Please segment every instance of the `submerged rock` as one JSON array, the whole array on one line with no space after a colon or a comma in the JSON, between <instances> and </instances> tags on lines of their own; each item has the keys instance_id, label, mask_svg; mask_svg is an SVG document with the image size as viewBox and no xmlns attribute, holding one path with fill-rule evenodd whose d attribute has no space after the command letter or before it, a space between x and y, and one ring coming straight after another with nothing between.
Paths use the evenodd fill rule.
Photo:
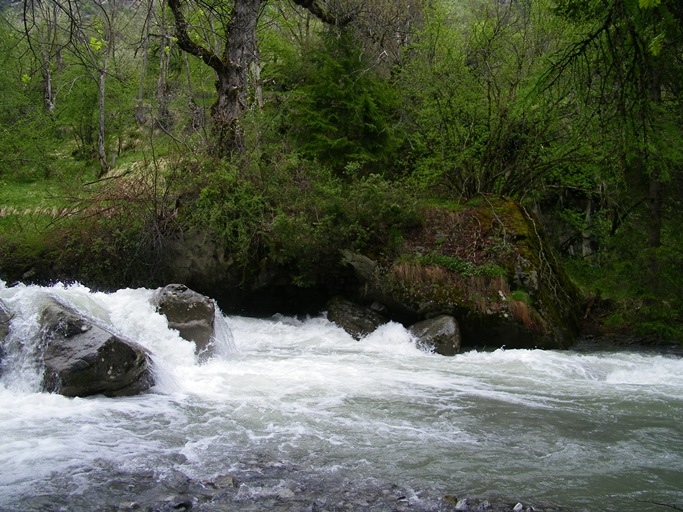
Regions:
<instances>
[{"instance_id":1,"label":"submerged rock","mask_svg":"<svg viewBox=\"0 0 683 512\"><path fill-rule=\"evenodd\" d=\"M371 333L389 320L381 314L369 308L364 307L341 297L335 297L327 304L328 319L342 328L356 339L359 339Z\"/></svg>"},{"instance_id":2,"label":"submerged rock","mask_svg":"<svg viewBox=\"0 0 683 512\"><path fill-rule=\"evenodd\" d=\"M409 329L412 334L418 339L418 343L426 347L431 349L436 353L443 355L450 356L457 354L460 349L461 341L460 330L457 321L454 317L447 315L441 315L435 318L425 320L412 325Z\"/></svg>"},{"instance_id":3,"label":"submerged rock","mask_svg":"<svg viewBox=\"0 0 683 512\"><path fill-rule=\"evenodd\" d=\"M41 322L41 336L45 348L42 355L44 366L43 386L46 391L53 392L72 397L83 397L98 394L112 397L136 395L150 388L154 382L149 357L145 350L134 342L113 334L96 325L72 310L55 302L47 306L43 311Z\"/></svg>"},{"instance_id":4,"label":"submerged rock","mask_svg":"<svg viewBox=\"0 0 683 512\"><path fill-rule=\"evenodd\" d=\"M1 351L2 344L6 338L9 333L10 323L11 319L11 315L9 310L0 299L0 355Z\"/></svg>"},{"instance_id":5,"label":"submerged rock","mask_svg":"<svg viewBox=\"0 0 683 512\"><path fill-rule=\"evenodd\" d=\"M202 357L210 356L213 352L215 337L215 304L212 299L196 292L181 284L170 284L158 291L153 299L159 313L163 314L167 319L169 328L177 330L182 338L195 344L195 352Z\"/></svg>"},{"instance_id":6,"label":"submerged rock","mask_svg":"<svg viewBox=\"0 0 683 512\"><path fill-rule=\"evenodd\" d=\"M0 299L0 376L2 373L2 362L5 356L5 352L4 343L9 333L11 317L9 310Z\"/></svg>"}]
</instances>

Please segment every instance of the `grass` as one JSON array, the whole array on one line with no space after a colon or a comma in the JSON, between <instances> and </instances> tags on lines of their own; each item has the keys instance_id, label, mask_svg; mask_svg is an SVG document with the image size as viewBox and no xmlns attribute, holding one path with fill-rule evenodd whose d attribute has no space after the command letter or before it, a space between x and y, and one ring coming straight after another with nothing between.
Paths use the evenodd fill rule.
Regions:
<instances>
[{"instance_id":1,"label":"grass","mask_svg":"<svg viewBox=\"0 0 683 512\"><path fill-rule=\"evenodd\" d=\"M446 255L434 254L428 254L418 258L421 263L432 265L438 265L458 273L465 277L476 277L480 276L491 277L501 277L507 275L507 271L502 267L493 263L488 263L478 264L455 257Z\"/></svg>"}]
</instances>

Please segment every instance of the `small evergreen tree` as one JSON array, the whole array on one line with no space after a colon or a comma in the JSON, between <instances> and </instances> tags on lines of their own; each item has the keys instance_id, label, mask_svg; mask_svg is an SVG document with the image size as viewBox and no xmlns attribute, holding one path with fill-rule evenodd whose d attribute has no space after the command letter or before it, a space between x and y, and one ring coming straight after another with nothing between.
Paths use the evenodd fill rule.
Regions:
<instances>
[{"instance_id":1,"label":"small evergreen tree","mask_svg":"<svg viewBox=\"0 0 683 512\"><path fill-rule=\"evenodd\" d=\"M303 154L339 172L345 169L364 173L377 172L384 174L397 165L396 152L401 143L400 133L397 127L397 96L393 87L386 79L376 74L372 63L368 62L361 46L350 31L329 31L323 34L321 45L309 52L305 66L305 83L294 92L289 113L290 126Z\"/></svg>"}]
</instances>

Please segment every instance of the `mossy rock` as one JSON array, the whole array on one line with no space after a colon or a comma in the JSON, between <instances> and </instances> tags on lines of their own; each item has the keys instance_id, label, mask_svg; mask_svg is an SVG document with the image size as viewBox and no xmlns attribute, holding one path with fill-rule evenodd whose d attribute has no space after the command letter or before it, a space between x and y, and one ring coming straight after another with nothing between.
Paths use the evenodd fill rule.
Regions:
<instances>
[{"instance_id":1,"label":"mossy rock","mask_svg":"<svg viewBox=\"0 0 683 512\"><path fill-rule=\"evenodd\" d=\"M363 289L366 297L382 301L400 317L427 318L443 314L454 315L461 323L464 346L490 346L556 348L568 348L575 340L580 326L580 304L578 291L568 277L547 241L540 223L534 214L518 202L502 197L485 197L476 203L457 208L432 206L424 212L425 224L407 236L402 254L395 259L381 263Z\"/></svg>"}]
</instances>

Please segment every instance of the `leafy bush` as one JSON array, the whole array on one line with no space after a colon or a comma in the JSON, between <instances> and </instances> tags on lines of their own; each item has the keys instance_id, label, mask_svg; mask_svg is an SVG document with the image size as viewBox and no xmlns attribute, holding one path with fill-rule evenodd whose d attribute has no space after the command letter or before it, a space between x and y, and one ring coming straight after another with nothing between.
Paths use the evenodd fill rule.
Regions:
<instances>
[{"instance_id":1,"label":"leafy bush","mask_svg":"<svg viewBox=\"0 0 683 512\"><path fill-rule=\"evenodd\" d=\"M190 191L183 194L191 198L181 209L181 224L187 228L194 227L211 232L240 267L245 275L253 275L264 264L276 265L288 270L295 283L304 286L314 285L333 267L338 265L341 249L364 251L387 251L399 243L401 231L419 222L415 200L404 188L378 175L371 175L348 183L319 165L298 157L275 144L263 144L260 151L228 161L198 161L190 163L185 175L192 176L184 186Z\"/></svg>"},{"instance_id":2,"label":"leafy bush","mask_svg":"<svg viewBox=\"0 0 683 512\"><path fill-rule=\"evenodd\" d=\"M265 218L267 214L267 204L261 193L251 181L242 177L238 168L229 162L215 162L210 169L201 168L197 174L195 184L197 197L188 204L183 221L190 225L199 226L215 235L222 241L226 248L239 264L246 265L250 262L258 259Z\"/></svg>"}]
</instances>

